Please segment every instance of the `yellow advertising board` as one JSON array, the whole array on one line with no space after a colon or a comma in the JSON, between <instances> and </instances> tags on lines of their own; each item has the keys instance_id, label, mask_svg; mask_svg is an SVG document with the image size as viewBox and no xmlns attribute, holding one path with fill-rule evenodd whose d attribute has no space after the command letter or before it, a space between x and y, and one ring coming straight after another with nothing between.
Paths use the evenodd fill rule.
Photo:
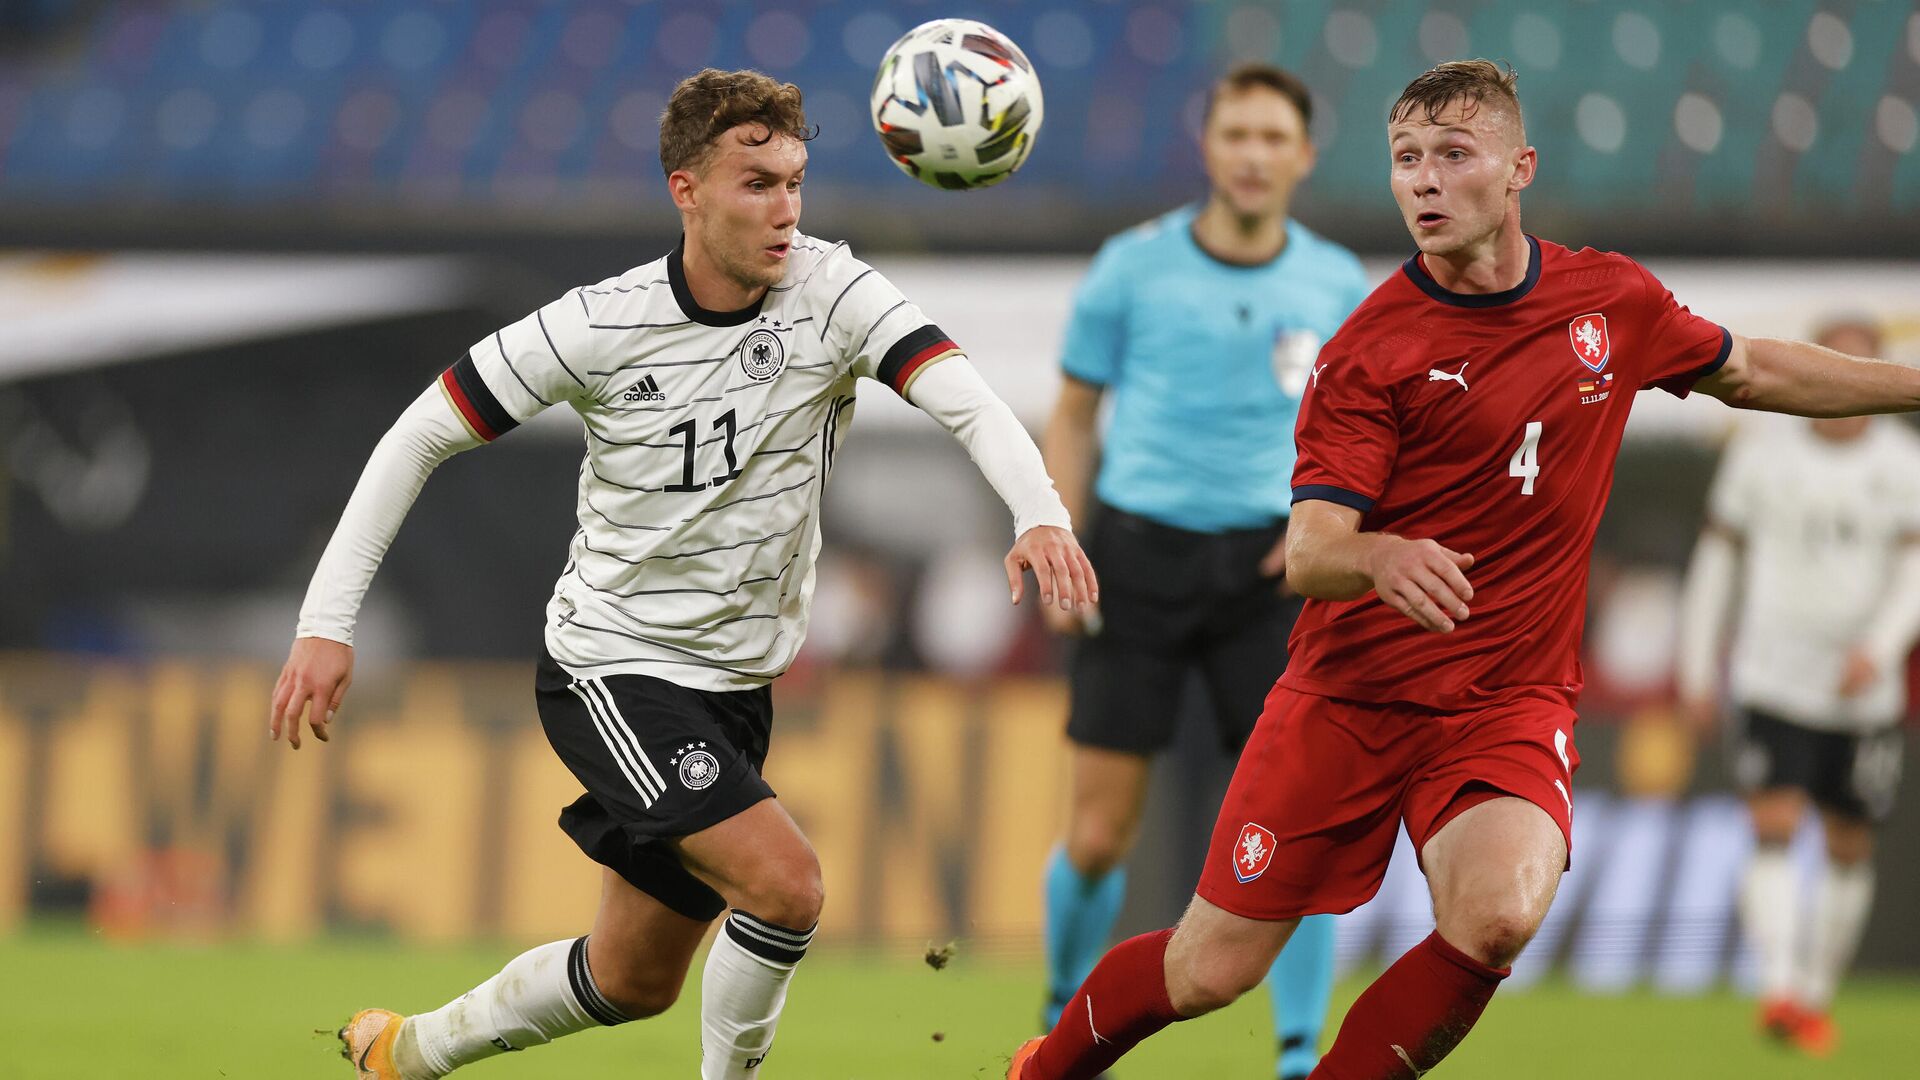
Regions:
<instances>
[{"instance_id":1,"label":"yellow advertising board","mask_svg":"<svg viewBox=\"0 0 1920 1080\"><path fill-rule=\"evenodd\" d=\"M599 872L554 825L558 810L581 790L548 747L533 708L532 664L430 663L369 675L354 686L329 744L308 741L298 753L267 739L267 701L275 671L257 663L129 662L18 653L0 657L0 932L41 911L81 904L105 933L246 936L287 939L340 928L378 929L421 942L493 936L534 940L581 932L593 915ZM1054 679L971 681L872 672L814 671L776 685L776 717L767 777L820 851L829 899L822 933L847 941L912 942L962 935L981 943L1031 943L1040 932L1039 871L1065 809L1064 688Z\"/></svg>"}]
</instances>

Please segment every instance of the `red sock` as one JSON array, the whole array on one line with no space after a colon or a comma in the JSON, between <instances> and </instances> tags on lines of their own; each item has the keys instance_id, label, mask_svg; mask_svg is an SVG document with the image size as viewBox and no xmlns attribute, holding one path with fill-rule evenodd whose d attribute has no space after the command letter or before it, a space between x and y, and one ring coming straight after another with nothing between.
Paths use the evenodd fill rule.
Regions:
<instances>
[{"instance_id":1,"label":"red sock","mask_svg":"<svg viewBox=\"0 0 1920 1080\"><path fill-rule=\"evenodd\" d=\"M1025 1067L1021 1080L1087 1080L1100 1074L1141 1041L1182 1018L1174 1011L1167 989L1164 964L1167 946L1174 932L1171 928L1125 940L1106 954L1066 1006L1060 1021Z\"/></svg>"},{"instance_id":2,"label":"red sock","mask_svg":"<svg viewBox=\"0 0 1920 1080\"><path fill-rule=\"evenodd\" d=\"M1343 1021L1334 1045L1311 1075L1310 1080L1409 1080L1434 1067L1465 1037L1510 969L1492 969L1455 948L1435 932L1400 958L1356 1000Z\"/></svg>"}]
</instances>

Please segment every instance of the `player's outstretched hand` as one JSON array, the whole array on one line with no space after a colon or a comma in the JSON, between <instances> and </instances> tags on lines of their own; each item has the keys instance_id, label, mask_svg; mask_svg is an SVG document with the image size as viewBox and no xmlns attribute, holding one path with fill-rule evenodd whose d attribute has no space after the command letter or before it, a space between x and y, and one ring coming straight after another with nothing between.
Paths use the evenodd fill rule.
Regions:
<instances>
[{"instance_id":1,"label":"player's outstretched hand","mask_svg":"<svg viewBox=\"0 0 1920 1080\"><path fill-rule=\"evenodd\" d=\"M1869 651L1855 646L1846 656L1838 692L1842 698L1852 698L1872 687L1879 677L1878 665Z\"/></svg>"},{"instance_id":2,"label":"player's outstretched hand","mask_svg":"<svg viewBox=\"0 0 1920 1080\"><path fill-rule=\"evenodd\" d=\"M1033 571L1043 605L1057 605L1064 612L1074 612L1098 602L1098 587L1093 569L1073 534L1068 530L1051 526L1035 526L1020 535L1004 560L1012 603L1018 604L1024 594L1023 570Z\"/></svg>"},{"instance_id":3,"label":"player's outstretched hand","mask_svg":"<svg viewBox=\"0 0 1920 1080\"><path fill-rule=\"evenodd\" d=\"M1473 566L1473 555L1455 552L1430 539L1412 540L1390 536L1374 550L1370 575L1376 591L1383 601L1427 630L1442 633L1452 632L1457 623L1468 618L1473 591L1463 572Z\"/></svg>"},{"instance_id":4,"label":"player's outstretched hand","mask_svg":"<svg viewBox=\"0 0 1920 1080\"><path fill-rule=\"evenodd\" d=\"M295 640L288 659L276 684L271 701L270 734L275 741L285 736L292 750L300 749L302 713L316 738L323 742L329 739L328 727L352 681L353 648L325 638L303 637Z\"/></svg>"}]
</instances>

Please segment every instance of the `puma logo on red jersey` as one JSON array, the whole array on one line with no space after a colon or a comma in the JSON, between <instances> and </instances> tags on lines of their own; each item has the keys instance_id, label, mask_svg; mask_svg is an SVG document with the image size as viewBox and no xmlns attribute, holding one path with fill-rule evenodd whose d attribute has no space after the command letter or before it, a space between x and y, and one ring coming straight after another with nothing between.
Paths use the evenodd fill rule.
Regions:
<instances>
[{"instance_id":1,"label":"puma logo on red jersey","mask_svg":"<svg viewBox=\"0 0 1920 1080\"><path fill-rule=\"evenodd\" d=\"M1428 375L1429 381L1456 381L1464 392L1470 389L1464 377L1465 368L1471 364L1464 361L1459 372L1453 373L1447 373L1437 369L1430 369Z\"/></svg>"}]
</instances>

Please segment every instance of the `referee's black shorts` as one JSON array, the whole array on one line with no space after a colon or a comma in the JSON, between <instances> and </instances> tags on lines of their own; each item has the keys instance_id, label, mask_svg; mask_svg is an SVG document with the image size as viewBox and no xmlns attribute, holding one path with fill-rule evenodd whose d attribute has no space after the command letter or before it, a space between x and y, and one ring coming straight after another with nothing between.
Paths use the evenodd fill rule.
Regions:
<instances>
[{"instance_id":1,"label":"referee's black shorts","mask_svg":"<svg viewBox=\"0 0 1920 1080\"><path fill-rule=\"evenodd\" d=\"M768 751L772 710L770 687L728 692L700 691L637 673L576 680L543 651L536 673L537 709L550 744L587 792L561 811L559 824L585 854L681 915L708 922L727 909L722 896L686 869L668 841L702 831L775 794L760 774Z\"/></svg>"},{"instance_id":2,"label":"referee's black shorts","mask_svg":"<svg viewBox=\"0 0 1920 1080\"><path fill-rule=\"evenodd\" d=\"M1103 504L1088 538L1087 553L1100 581L1102 625L1098 634L1078 641L1070 664L1071 708L1067 732L1073 742L1086 746L1140 754L1156 753L1171 741L1188 672L1197 672L1204 682L1220 743L1228 753L1237 753L1252 731L1266 697L1285 667L1287 640L1302 603L1298 596L1283 596L1277 580L1260 576L1259 562L1284 535L1284 519L1264 528L1205 533L1183 530Z\"/></svg>"}]
</instances>

